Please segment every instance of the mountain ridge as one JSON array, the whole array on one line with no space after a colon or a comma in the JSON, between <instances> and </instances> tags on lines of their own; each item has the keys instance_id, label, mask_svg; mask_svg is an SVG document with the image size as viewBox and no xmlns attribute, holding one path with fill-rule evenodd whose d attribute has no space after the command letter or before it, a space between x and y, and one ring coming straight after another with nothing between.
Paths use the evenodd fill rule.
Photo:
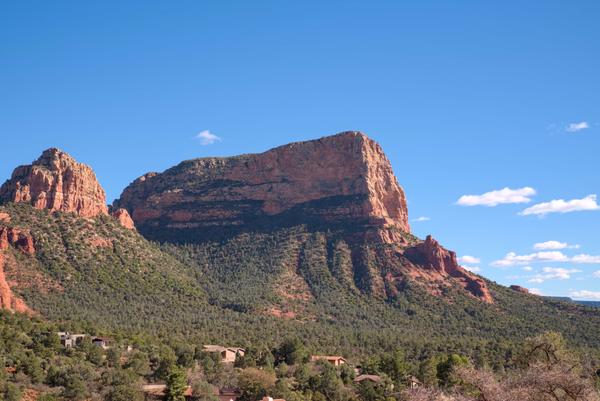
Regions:
<instances>
[{"instance_id":1,"label":"mountain ridge","mask_svg":"<svg viewBox=\"0 0 600 401\"><path fill-rule=\"evenodd\" d=\"M449 281L456 281L470 294L488 303L493 300L484 280L460 267L454 253L450 253L437 242L430 239L421 243L410 233L406 197L382 148L362 132L349 131L318 139L282 145L262 153L226 158L204 158L185 161L160 173L147 173L126 187L114 206L128 210L140 232L148 238L162 242L190 243L208 241L221 237L233 237L244 232L271 231L278 228L307 224L315 231L336 231L350 249L353 280L359 289L385 299L393 295L404 280L418 278L425 284L429 281L431 293L440 293L438 287ZM381 245L392 246L382 251ZM369 245L374 251L365 250Z\"/></svg>"},{"instance_id":2,"label":"mountain ridge","mask_svg":"<svg viewBox=\"0 0 600 401\"><path fill-rule=\"evenodd\" d=\"M54 321L95 322L108 331L117 328L169 336L174 334L212 343L226 342L247 345L262 343L277 344L283 335L299 336L337 353L365 353L382 349L391 350L402 343L417 359L432 348L471 354L482 350L498 360L510 343L545 330L558 330L582 348L600 345L600 336L595 329L600 322L599 310L547 299L506 288L460 268L454 252L447 250L431 237L422 240L383 219L368 220L369 208L356 207L369 199L362 193L353 193L342 199L333 196L301 203L277 215L258 214L241 230L239 225L206 226L206 232L184 230L180 237L149 237L143 223L134 231L117 218L118 202L107 213L85 218L75 210L54 210L26 200L4 200L0 206L0 232L6 232L6 242L0 237L4 279L0 290L10 289L10 297L3 295L2 304L15 309L13 299L20 299L32 313ZM221 170L206 170L206 163L194 170L194 161L183 165L191 187L229 194L230 182L213 184L195 178L217 176ZM323 180L318 184L332 191L342 188L368 188L362 183L336 187ZM251 212L260 211L262 204L249 201ZM329 219L318 220L325 210ZM362 137L350 135L350 139L362 141ZM244 204L242 197L234 205ZM225 235L211 235L222 230ZM14 234L19 231L27 240Z\"/></svg>"}]
</instances>

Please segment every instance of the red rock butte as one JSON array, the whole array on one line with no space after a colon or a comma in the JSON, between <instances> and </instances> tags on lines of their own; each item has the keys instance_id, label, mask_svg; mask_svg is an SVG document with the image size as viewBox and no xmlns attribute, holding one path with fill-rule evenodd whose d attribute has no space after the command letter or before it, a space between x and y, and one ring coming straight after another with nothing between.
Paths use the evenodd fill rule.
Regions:
<instances>
[{"instance_id":1,"label":"red rock butte","mask_svg":"<svg viewBox=\"0 0 600 401\"><path fill-rule=\"evenodd\" d=\"M493 299L484 280L459 266L454 252L448 251L430 237L421 242L410 234L406 197L393 172L391 164L378 144L360 132L344 132L316 140L288 144L262 153L222 158L203 158L186 161L161 173L149 173L137 179L125 189L113 207L128 210L138 230L149 239L167 242L190 243L226 239L245 231L267 231L301 225L319 232L338 232L351 247L353 271L357 281L366 283L362 289L383 298L389 297L407 276L424 283L433 294L440 295L440 286L457 285L483 301L492 303Z\"/></svg>"},{"instance_id":2,"label":"red rock butte","mask_svg":"<svg viewBox=\"0 0 600 401\"><path fill-rule=\"evenodd\" d=\"M116 205L129 211L138 229L151 235L158 228L174 230L207 229L217 226L239 227L260 224L257 220L285 219L290 222L315 220L328 223L350 223L369 226L387 241L401 241L389 229L410 232L405 194L394 175L391 165L380 146L360 132L345 132L340 134L315 140L288 144L263 153L223 158L205 158L186 161L162 173L149 173L136 180L125 189Z\"/></svg>"},{"instance_id":3,"label":"red rock butte","mask_svg":"<svg viewBox=\"0 0 600 401\"><path fill-rule=\"evenodd\" d=\"M12 202L17 203L27 203L39 209L47 209L53 211L72 212L84 217L91 217L108 214L105 192L98 182L94 172L89 166L76 162L70 155L55 148L51 148L43 152L41 156L31 164L18 167L14 170L12 177L0 187L0 203Z\"/></svg>"}]
</instances>

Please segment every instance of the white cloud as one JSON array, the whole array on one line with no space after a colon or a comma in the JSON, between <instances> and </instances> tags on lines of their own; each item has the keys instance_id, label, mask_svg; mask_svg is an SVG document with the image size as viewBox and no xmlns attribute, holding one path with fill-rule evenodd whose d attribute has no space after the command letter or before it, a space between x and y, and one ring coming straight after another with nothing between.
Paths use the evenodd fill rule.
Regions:
<instances>
[{"instance_id":1,"label":"white cloud","mask_svg":"<svg viewBox=\"0 0 600 401\"><path fill-rule=\"evenodd\" d=\"M590 264L600 264L600 256L598 255L578 254L580 255L573 256L571 260L573 263Z\"/></svg>"},{"instance_id":2,"label":"white cloud","mask_svg":"<svg viewBox=\"0 0 600 401\"><path fill-rule=\"evenodd\" d=\"M529 266L524 266L522 269L525 271L529 272L533 271L533 267Z\"/></svg>"},{"instance_id":3,"label":"white cloud","mask_svg":"<svg viewBox=\"0 0 600 401\"><path fill-rule=\"evenodd\" d=\"M591 275L596 278L600 278L600 270L596 271Z\"/></svg>"},{"instance_id":4,"label":"white cloud","mask_svg":"<svg viewBox=\"0 0 600 401\"><path fill-rule=\"evenodd\" d=\"M577 249L581 246L577 245L571 245L567 243L551 240L552 241L548 241L534 244L534 249L541 250L555 250L568 249L566 248L573 249Z\"/></svg>"},{"instance_id":5,"label":"white cloud","mask_svg":"<svg viewBox=\"0 0 600 401\"><path fill-rule=\"evenodd\" d=\"M528 187L513 189L507 187L500 190L496 190L479 195L462 195L457 202L458 205L465 206L475 206L480 205L489 207L493 207L502 204L527 203L531 201L530 197L536 194L535 189Z\"/></svg>"},{"instance_id":6,"label":"white cloud","mask_svg":"<svg viewBox=\"0 0 600 401\"><path fill-rule=\"evenodd\" d=\"M551 267L543 267L542 271L547 274L549 278L565 279L569 279L571 274L578 273L582 271L578 269L570 269Z\"/></svg>"},{"instance_id":7,"label":"white cloud","mask_svg":"<svg viewBox=\"0 0 600 401\"><path fill-rule=\"evenodd\" d=\"M580 122L574 123L570 123L565 129L567 132L573 133L581 131L589 128L590 126L588 122L584 121Z\"/></svg>"},{"instance_id":8,"label":"white cloud","mask_svg":"<svg viewBox=\"0 0 600 401\"><path fill-rule=\"evenodd\" d=\"M582 272L578 269L570 269L551 267L544 267L542 270L544 274L538 274L532 277L528 282L535 283L542 283L547 280L551 280L555 279L564 280L570 279L572 274Z\"/></svg>"},{"instance_id":9,"label":"white cloud","mask_svg":"<svg viewBox=\"0 0 600 401\"><path fill-rule=\"evenodd\" d=\"M535 253L524 255L519 255L514 252L510 252L507 254L502 259L492 262L491 265L497 267L507 267L519 265L527 265L531 263L542 262L569 262L579 264L600 264L600 255L579 254L572 257L569 257L560 251L541 251ZM528 271L534 270L529 266L526 266L522 269Z\"/></svg>"},{"instance_id":10,"label":"white cloud","mask_svg":"<svg viewBox=\"0 0 600 401\"><path fill-rule=\"evenodd\" d=\"M525 255L518 255L514 252L509 252L504 258L491 263L492 266L501 267L505 267L517 265L526 265L537 262L564 262L570 259L560 251L543 251Z\"/></svg>"},{"instance_id":11,"label":"white cloud","mask_svg":"<svg viewBox=\"0 0 600 401\"><path fill-rule=\"evenodd\" d=\"M432 220L429 218L431 217L424 216L422 216L412 220L414 222L423 222Z\"/></svg>"},{"instance_id":12,"label":"white cloud","mask_svg":"<svg viewBox=\"0 0 600 401\"><path fill-rule=\"evenodd\" d=\"M205 146L208 145L214 144L214 143L222 140L223 139L213 134L209 131L208 130L204 130L199 133L194 137L199 140L201 145Z\"/></svg>"},{"instance_id":13,"label":"white cloud","mask_svg":"<svg viewBox=\"0 0 600 401\"><path fill-rule=\"evenodd\" d=\"M476 266L461 266L466 270L476 273L481 272L481 268Z\"/></svg>"},{"instance_id":14,"label":"white cloud","mask_svg":"<svg viewBox=\"0 0 600 401\"><path fill-rule=\"evenodd\" d=\"M538 288L529 288L529 292L532 294L536 295L541 296L543 295L542 291Z\"/></svg>"},{"instance_id":15,"label":"white cloud","mask_svg":"<svg viewBox=\"0 0 600 401\"><path fill-rule=\"evenodd\" d=\"M595 291L582 290L578 291L574 291L570 293L570 296L574 298L582 298L596 300L600 300L600 291Z\"/></svg>"},{"instance_id":16,"label":"white cloud","mask_svg":"<svg viewBox=\"0 0 600 401\"><path fill-rule=\"evenodd\" d=\"M597 197L594 193L584 198L580 199L574 199L566 201L562 199L554 200L537 204L525 209L518 214L523 215L538 215L543 216L550 213L566 213L580 211L589 211L600 210L600 205L597 204Z\"/></svg>"},{"instance_id":17,"label":"white cloud","mask_svg":"<svg viewBox=\"0 0 600 401\"><path fill-rule=\"evenodd\" d=\"M473 256L468 255L464 255L464 256L457 258L460 263L474 264L478 264L482 261L478 258Z\"/></svg>"}]
</instances>

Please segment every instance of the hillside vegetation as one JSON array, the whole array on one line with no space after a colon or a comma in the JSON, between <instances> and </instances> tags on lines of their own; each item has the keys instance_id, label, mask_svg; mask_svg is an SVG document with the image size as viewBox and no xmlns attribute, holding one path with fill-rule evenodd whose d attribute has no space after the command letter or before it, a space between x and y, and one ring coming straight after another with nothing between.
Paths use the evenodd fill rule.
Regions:
<instances>
[{"instance_id":1,"label":"hillside vegetation","mask_svg":"<svg viewBox=\"0 0 600 401\"><path fill-rule=\"evenodd\" d=\"M488 305L450 286L441 297L432 296L421 286L407 279L402 290L390 299L381 299L359 291L347 268L352 256L343 240L334 232L314 232L303 226L282 229L267 233L245 233L223 242L209 242L193 245L153 244L134 231L124 229L108 216L85 220L68 213L52 213L27 206L10 204L1 208L12 216L11 225L29 229L36 240L36 259L11 251L21 267L6 270L18 284L13 288L31 308L50 320L84 326L91 323L101 331L110 332L116 330L184 340L196 343L221 343L233 345L272 348L288 337L300 338L316 352L336 353L359 358L370 353L391 351L401 346L410 358L418 362L437 352L458 352L498 367L505 365L515 342L550 329L562 332L572 345L595 354L600 343L600 312L590 308L521 294L489 282L496 303ZM35 272L36 280L19 279L21 272Z\"/></svg>"}]
</instances>

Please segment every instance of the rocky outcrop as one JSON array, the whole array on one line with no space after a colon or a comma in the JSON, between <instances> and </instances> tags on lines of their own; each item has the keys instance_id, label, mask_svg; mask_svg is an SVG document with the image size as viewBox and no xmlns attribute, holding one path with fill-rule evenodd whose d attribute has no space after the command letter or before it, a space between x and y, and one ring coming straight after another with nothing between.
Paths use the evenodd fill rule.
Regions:
<instances>
[{"instance_id":1,"label":"rocky outcrop","mask_svg":"<svg viewBox=\"0 0 600 401\"><path fill-rule=\"evenodd\" d=\"M119 223L122 227L133 230L134 228L135 230L135 225L127 210L122 208L121 208L111 211L111 216L115 218Z\"/></svg>"},{"instance_id":2,"label":"rocky outcrop","mask_svg":"<svg viewBox=\"0 0 600 401\"><path fill-rule=\"evenodd\" d=\"M5 252L11 246L30 256L35 254L34 238L27 231L16 228L4 226L0 226L0 309L5 309L17 312L32 312L24 301L15 296L6 278L5 271L6 257ZM2 222L6 222L10 221L10 216L6 213L2 213Z\"/></svg>"},{"instance_id":3,"label":"rocky outcrop","mask_svg":"<svg viewBox=\"0 0 600 401\"><path fill-rule=\"evenodd\" d=\"M439 273L452 276L462 269L459 265L457 261L456 253L445 249L430 235L425 240L416 245L405 250L405 256L414 263L426 269L430 269L438 272Z\"/></svg>"},{"instance_id":4,"label":"rocky outcrop","mask_svg":"<svg viewBox=\"0 0 600 401\"><path fill-rule=\"evenodd\" d=\"M310 224L321 225L348 225L365 227L362 232L386 242L400 242L404 240L398 233L410 231L405 196L381 147L375 142L359 132L347 132L337 135L307 142L294 143L273 149L264 153L225 158L208 158L186 161L160 174L151 172L136 180L125 189L115 206L128 209L138 230L152 239L192 241L231 229L237 231L276 225Z\"/></svg>"},{"instance_id":5,"label":"rocky outcrop","mask_svg":"<svg viewBox=\"0 0 600 401\"><path fill-rule=\"evenodd\" d=\"M99 184L92 169L86 165L78 163L69 155L55 148L51 148L43 152L41 156L30 165L20 166L15 169L11 178L0 187L0 203L12 202L17 203L24 202L30 204L39 209L47 209L53 211L72 212L84 217L91 217L108 214L104 189Z\"/></svg>"},{"instance_id":6,"label":"rocky outcrop","mask_svg":"<svg viewBox=\"0 0 600 401\"><path fill-rule=\"evenodd\" d=\"M5 262L5 255L0 252L0 309L10 310L11 311L24 313L31 312L30 308L26 305L24 301L19 298L15 296L10 286L7 281L4 270Z\"/></svg>"},{"instance_id":7,"label":"rocky outcrop","mask_svg":"<svg viewBox=\"0 0 600 401\"><path fill-rule=\"evenodd\" d=\"M517 285L510 285L512 286L508 287L514 291L519 292L525 294L529 294L530 292L527 288Z\"/></svg>"},{"instance_id":8,"label":"rocky outcrop","mask_svg":"<svg viewBox=\"0 0 600 401\"><path fill-rule=\"evenodd\" d=\"M451 277L466 290L476 297L488 303L493 303L493 298L484 280L478 276L462 268L457 261L456 253L443 248L432 236L427 236L426 240L421 242L414 246L407 248L404 252L404 256L420 268L433 271L444 277Z\"/></svg>"},{"instance_id":9,"label":"rocky outcrop","mask_svg":"<svg viewBox=\"0 0 600 401\"><path fill-rule=\"evenodd\" d=\"M18 249L24 253L31 256L35 254L35 249L34 240L30 233L26 231L17 228L7 227L0 227L0 252L4 250L8 249L9 246L13 246L14 248Z\"/></svg>"},{"instance_id":10,"label":"rocky outcrop","mask_svg":"<svg viewBox=\"0 0 600 401\"><path fill-rule=\"evenodd\" d=\"M276 148L263 153L224 158L205 158L186 161L162 173L149 173L137 179L125 189L114 207L127 209L140 232L150 239L167 242L189 243L220 240L245 232L268 231L300 225L322 232L335 232L348 244L351 276L361 290L382 298L393 296L396 287L402 284L402 276L423 272L432 280L456 282L473 295L487 302L492 302L485 280L459 267L454 253L446 250L430 237L418 245L410 232L405 194L394 175L391 164L378 144L360 132L345 132L340 134L311 141L294 143ZM370 255L368 248L381 249Z\"/></svg>"}]
</instances>

